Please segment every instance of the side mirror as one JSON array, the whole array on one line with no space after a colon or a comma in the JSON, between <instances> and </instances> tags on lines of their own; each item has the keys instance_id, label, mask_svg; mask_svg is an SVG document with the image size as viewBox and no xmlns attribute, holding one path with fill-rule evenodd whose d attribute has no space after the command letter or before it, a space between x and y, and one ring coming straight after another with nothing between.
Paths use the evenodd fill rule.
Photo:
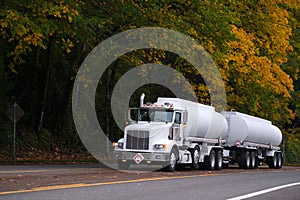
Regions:
<instances>
[{"instance_id":1,"label":"side mirror","mask_svg":"<svg viewBox=\"0 0 300 200\"><path fill-rule=\"evenodd\" d=\"M183 123L186 124L188 120L188 112L186 111L184 112L183 113Z\"/></svg>"}]
</instances>

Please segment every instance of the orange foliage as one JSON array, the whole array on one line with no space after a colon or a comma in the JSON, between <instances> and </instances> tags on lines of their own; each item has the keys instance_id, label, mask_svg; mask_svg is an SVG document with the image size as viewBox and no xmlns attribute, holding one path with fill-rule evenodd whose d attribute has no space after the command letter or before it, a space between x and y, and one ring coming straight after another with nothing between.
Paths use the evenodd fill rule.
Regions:
<instances>
[{"instance_id":1,"label":"orange foliage","mask_svg":"<svg viewBox=\"0 0 300 200\"><path fill-rule=\"evenodd\" d=\"M242 85L245 79L250 80L258 83L263 88L267 87L271 87L277 94L282 94L286 97L290 98L289 90L293 90L293 84L292 80L289 75L282 71L280 67L276 62L272 62L268 57L264 56L260 56L257 48L254 42L255 38L254 34L247 33L241 28L237 28L236 26L232 26L232 32L237 36L235 37L239 40L227 42L230 48L230 52L228 53L227 60L228 62L226 68L230 69L234 68L234 71L239 73L238 81L237 82Z\"/></svg>"}]
</instances>

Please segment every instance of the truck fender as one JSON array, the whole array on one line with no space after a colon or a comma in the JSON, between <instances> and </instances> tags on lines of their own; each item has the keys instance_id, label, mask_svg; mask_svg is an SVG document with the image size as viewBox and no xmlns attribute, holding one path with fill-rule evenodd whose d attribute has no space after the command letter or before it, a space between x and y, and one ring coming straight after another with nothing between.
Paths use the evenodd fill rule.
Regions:
<instances>
[{"instance_id":1,"label":"truck fender","mask_svg":"<svg viewBox=\"0 0 300 200\"><path fill-rule=\"evenodd\" d=\"M170 150L170 154L173 149L175 151L178 158L179 158L179 149L177 145L173 145L171 149Z\"/></svg>"},{"instance_id":2,"label":"truck fender","mask_svg":"<svg viewBox=\"0 0 300 200\"><path fill-rule=\"evenodd\" d=\"M223 148L220 146L208 146L207 149L208 147L208 151L204 154L206 155L210 155L211 150L214 150L212 149L217 150L222 150L223 152Z\"/></svg>"},{"instance_id":3,"label":"truck fender","mask_svg":"<svg viewBox=\"0 0 300 200\"><path fill-rule=\"evenodd\" d=\"M275 153L275 150L269 150L267 151L266 152L266 156L270 156L273 157Z\"/></svg>"},{"instance_id":4,"label":"truck fender","mask_svg":"<svg viewBox=\"0 0 300 200\"><path fill-rule=\"evenodd\" d=\"M194 143L190 144L188 148L191 149L196 148L194 147L199 146L200 151L201 149L201 145L200 145L197 143Z\"/></svg>"}]
</instances>

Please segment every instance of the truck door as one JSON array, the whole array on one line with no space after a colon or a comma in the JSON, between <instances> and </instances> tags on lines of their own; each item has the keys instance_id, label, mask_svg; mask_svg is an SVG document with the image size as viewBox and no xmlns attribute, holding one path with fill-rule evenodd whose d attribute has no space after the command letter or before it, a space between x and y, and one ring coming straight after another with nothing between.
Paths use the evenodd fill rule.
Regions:
<instances>
[{"instance_id":1,"label":"truck door","mask_svg":"<svg viewBox=\"0 0 300 200\"><path fill-rule=\"evenodd\" d=\"M173 139L178 145L182 145L183 131L183 126L182 113L178 111L176 111L175 114L175 116L173 130Z\"/></svg>"}]
</instances>

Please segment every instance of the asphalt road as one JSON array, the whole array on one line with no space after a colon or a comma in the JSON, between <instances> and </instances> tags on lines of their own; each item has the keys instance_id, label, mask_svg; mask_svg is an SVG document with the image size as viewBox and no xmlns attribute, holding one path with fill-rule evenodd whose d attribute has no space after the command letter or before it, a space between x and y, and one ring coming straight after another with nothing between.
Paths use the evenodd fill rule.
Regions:
<instances>
[{"instance_id":1,"label":"asphalt road","mask_svg":"<svg viewBox=\"0 0 300 200\"><path fill-rule=\"evenodd\" d=\"M241 196L250 194L272 188L275 190L248 198L252 200L269 199L275 200L279 199L292 200L299 199L300 191L300 171L298 167L293 170L243 170L233 173L225 169L217 173L210 173L206 172L200 173L196 171L180 172L173 176L166 176L164 173L159 176L154 175L161 172L152 172L153 176L135 179L115 180L104 182L99 181L91 183L78 183L63 185L59 184L45 187L39 187L31 189L15 190L10 193L0 192L0 200L9 199L44 199L89 199L112 200L116 199L129 200L167 199L178 200L203 199L207 200L212 199L242 199ZM90 170L100 170L96 168L86 167L70 167L62 166L54 169L64 173L68 171L89 169ZM34 173L32 168L26 172L21 169L16 169L10 173L15 173L19 171L25 173ZM50 173L53 167L45 166L43 171L38 173ZM283 186L292 183L298 183L289 187L278 189L273 187ZM2 172L2 176L9 174L9 169L0 171L0 177ZM109 174L118 173L110 169ZM42 170L39 166L34 170Z\"/></svg>"},{"instance_id":2,"label":"asphalt road","mask_svg":"<svg viewBox=\"0 0 300 200\"><path fill-rule=\"evenodd\" d=\"M76 164L72 164L50 165L43 164L39 165L0 165L0 175L4 176L5 175L13 174L34 173L50 173L55 172L53 171L60 172L80 171L91 171L96 170L107 169L106 165L100 164L80 164L74 165Z\"/></svg>"}]
</instances>

